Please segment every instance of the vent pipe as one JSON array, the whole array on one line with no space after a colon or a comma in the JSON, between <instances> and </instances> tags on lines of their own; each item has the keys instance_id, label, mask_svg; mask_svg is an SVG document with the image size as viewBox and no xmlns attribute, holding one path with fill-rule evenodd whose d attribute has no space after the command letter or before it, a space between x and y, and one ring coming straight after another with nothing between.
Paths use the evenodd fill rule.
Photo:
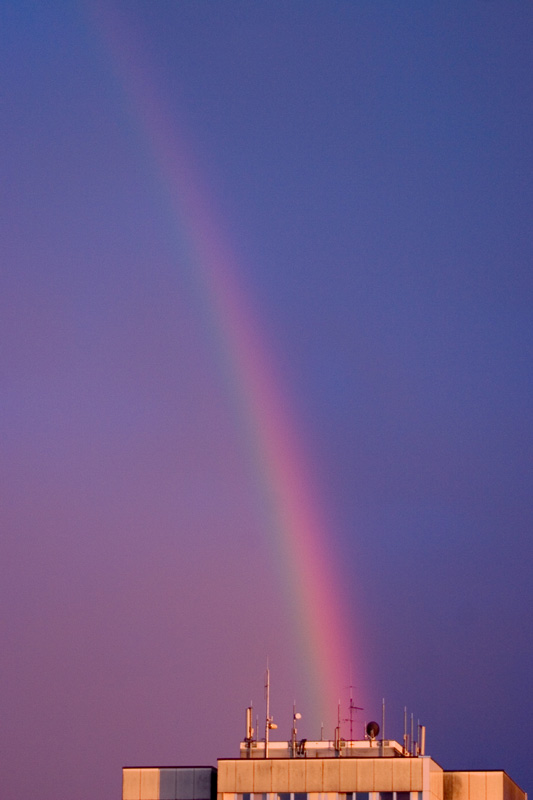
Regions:
<instances>
[{"instance_id":1,"label":"vent pipe","mask_svg":"<svg viewBox=\"0 0 533 800\"><path fill-rule=\"evenodd\" d=\"M425 755L425 745L426 731L426 727L422 725L420 727L420 755L423 756Z\"/></svg>"}]
</instances>

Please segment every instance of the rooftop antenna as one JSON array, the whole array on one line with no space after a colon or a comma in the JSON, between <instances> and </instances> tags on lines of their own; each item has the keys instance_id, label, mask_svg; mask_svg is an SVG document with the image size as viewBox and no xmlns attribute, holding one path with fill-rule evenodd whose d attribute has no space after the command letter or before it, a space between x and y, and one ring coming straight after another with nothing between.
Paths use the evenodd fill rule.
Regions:
<instances>
[{"instance_id":1,"label":"rooftop antenna","mask_svg":"<svg viewBox=\"0 0 533 800\"><path fill-rule=\"evenodd\" d=\"M293 707L293 722L291 734L291 749L292 757L294 757L296 753L297 745L297 723L301 718L302 715L298 712L296 712L296 704L294 700Z\"/></svg>"},{"instance_id":2,"label":"rooftop antenna","mask_svg":"<svg viewBox=\"0 0 533 800\"><path fill-rule=\"evenodd\" d=\"M350 742L353 742L353 711L364 710L364 709L355 705L353 699L353 691L354 687L352 683L351 667L350 670L350 684L349 688L350 690L349 713L349 717L342 721L350 723Z\"/></svg>"},{"instance_id":3,"label":"rooftop antenna","mask_svg":"<svg viewBox=\"0 0 533 800\"><path fill-rule=\"evenodd\" d=\"M366 735L370 742L370 746L372 747L376 737L379 733L380 729L378 723L374 721L370 721L365 727Z\"/></svg>"},{"instance_id":4,"label":"rooftop antenna","mask_svg":"<svg viewBox=\"0 0 533 800\"><path fill-rule=\"evenodd\" d=\"M335 738L334 747L337 752L340 752L340 724L341 720L340 715L340 698L338 702L337 727L335 729Z\"/></svg>"},{"instance_id":5,"label":"rooftop antenna","mask_svg":"<svg viewBox=\"0 0 533 800\"><path fill-rule=\"evenodd\" d=\"M408 744L407 721L407 708L408 707L404 706L404 724L403 745L404 755L407 755L408 751Z\"/></svg>"},{"instance_id":6,"label":"rooftop antenna","mask_svg":"<svg viewBox=\"0 0 533 800\"><path fill-rule=\"evenodd\" d=\"M266 679L265 687L266 705L265 732L265 744L264 757L268 759L269 735L269 731L278 727L273 721L273 719L270 715L270 674L267 660Z\"/></svg>"},{"instance_id":7,"label":"rooftop antenna","mask_svg":"<svg viewBox=\"0 0 533 800\"><path fill-rule=\"evenodd\" d=\"M381 753L382 757L384 755L385 739L385 698L383 698L382 701L382 744Z\"/></svg>"},{"instance_id":8,"label":"rooftop antenna","mask_svg":"<svg viewBox=\"0 0 533 800\"><path fill-rule=\"evenodd\" d=\"M416 749L414 741L414 717L412 712L411 714L411 741L410 739L411 747L411 755L416 755Z\"/></svg>"}]
</instances>

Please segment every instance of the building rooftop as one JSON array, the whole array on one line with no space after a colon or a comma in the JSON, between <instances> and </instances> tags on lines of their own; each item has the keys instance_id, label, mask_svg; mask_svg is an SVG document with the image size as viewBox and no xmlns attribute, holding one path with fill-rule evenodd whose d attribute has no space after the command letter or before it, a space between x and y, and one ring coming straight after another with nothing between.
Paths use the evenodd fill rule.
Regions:
<instances>
[{"instance_id":1,"label":"building rooftop","mask_svg":"<svg viewBox=\"0 0 533 800\"><path fill-rule=\"evenodd\" d=\"M296 725L301 716L294 711L291 737L284 741L270 741L270 731L276 728L266 706L265 737L259 741L254 735L251 706L246 713L246 735L239 748L239 756L233 759L218 759L218 769L211 767L123 767L123 800L528 800L524 791L501 769L458 771L445 770L429 755L425 755L425 728L419 725L415 740L413 728L408 734L406 723L402 745L396 740L379 738L379 724L371 721L366 727L366 737L360 740L341 738L339 724L333 740L310 741L299 738Z\"/></svg>"},{"instance_id":2,"label":"building rooftop","mask_svg":"<svg viewBox=\"0 0 533 800\"><path fill-rule=\"evenodd\" d=\"M305 739L290 741L270 741L268 745L268 758L296 758L300 757L313 758L336 758L341 757L364 758L387 757L404 757L410 755L398 741L369 739L361 740L346 740L341 738L337 740L324 740L312 741ZM245 740L240 745L240 757L245 759L254 758L265 758L265 741Z\"/></svg>"}]
</instances>

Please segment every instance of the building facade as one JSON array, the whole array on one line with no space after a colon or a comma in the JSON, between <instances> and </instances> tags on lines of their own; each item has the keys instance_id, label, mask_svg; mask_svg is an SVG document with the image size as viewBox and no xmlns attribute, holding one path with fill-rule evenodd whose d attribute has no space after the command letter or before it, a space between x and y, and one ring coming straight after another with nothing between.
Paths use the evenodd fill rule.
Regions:
<instances>
[{"instance_id":1,"label":"building facade","mask_svg":"<svg viewBox=\"0 0 533 800\"><path fill-rule=\"evenodd\" d=\"M417 745L410 752L394 740L376 740L375 734L361 741L320 741L258 742L248 736L241 745L239 759L218 759L218 770L211 767L124 767L122 800L528 800L524 791L502 770L476 771L446 771L431 757L423 753L424 748Z\"/></svg>"}]
</instances>

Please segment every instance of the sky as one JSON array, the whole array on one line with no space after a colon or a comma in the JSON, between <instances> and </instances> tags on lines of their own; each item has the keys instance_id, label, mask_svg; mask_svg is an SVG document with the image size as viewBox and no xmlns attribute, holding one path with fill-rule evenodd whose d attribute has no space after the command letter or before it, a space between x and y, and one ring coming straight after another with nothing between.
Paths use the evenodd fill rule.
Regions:
<instances>
[{"instance_id":1,"label":"sky","mask_svg":"<svg viewBox=\"0 0 533 800\"><path fill-rule=\"evenodd\" d=\"M0 346L1 782L5 797L119 798L122 765L206 764L237 755L248 704L263 723L265 666L270 667L272 710L281 739L289 736L294 702L302 715L299 732L308 739L333 736L339 698L344 736L352 685L355 736L386 707L386 736L402 740L404 707L427 727L427 752L447 769L505 769L525 791L533 791L531 662L533 658L532 415L533 6L529 0L408 0L288 0L284 2L125 0L42 3L18 0L0 5L1 177Z\"/></svg>"}]
</instances>

